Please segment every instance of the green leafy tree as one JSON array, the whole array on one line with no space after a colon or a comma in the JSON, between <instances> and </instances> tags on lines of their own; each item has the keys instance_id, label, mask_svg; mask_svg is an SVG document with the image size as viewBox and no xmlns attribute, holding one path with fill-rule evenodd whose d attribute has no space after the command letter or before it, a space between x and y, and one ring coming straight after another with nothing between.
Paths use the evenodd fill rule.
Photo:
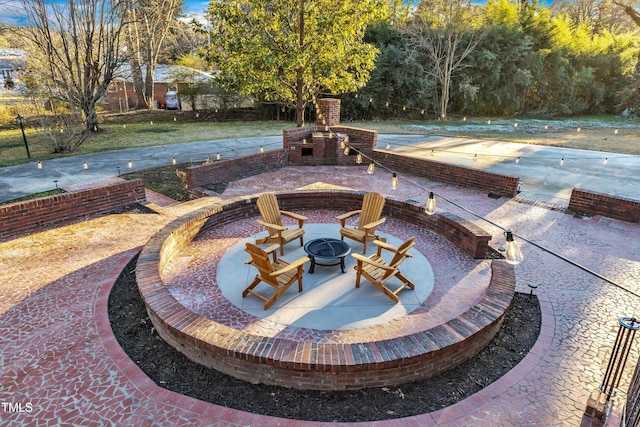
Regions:
<instances>
[{"instance_id":1,"label":"green leafy tree","mask_svg":"<svg viewBox=\"0 0 640 427\"><path fill-rule=\"evenodd\" d=\"M246 95L295 109L298 127L304 126L304 113L308 103L323 95L357 91L368 81L378 50L372 45L362 41L368 24L382 17L387 11L386 3L376 0L230 0L211 3L208 15L210 26L205 31L209 34L211 42L205 54L207 59L219 72L221 82L229 85L224 89L235 90Z\"/></svg>"}]
</instances>

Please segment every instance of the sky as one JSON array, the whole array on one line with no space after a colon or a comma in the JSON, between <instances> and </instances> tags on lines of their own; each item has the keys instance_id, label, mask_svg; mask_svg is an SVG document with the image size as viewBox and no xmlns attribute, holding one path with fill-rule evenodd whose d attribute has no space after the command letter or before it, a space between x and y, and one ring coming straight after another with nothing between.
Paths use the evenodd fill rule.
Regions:
<instances>
[{"instance_id":1,"label":"sky","mask_svg":"<svg viewBox=\"0 0 640 427\"><path fill-rule=\"evenodd\" d=\"M20 0L0 0L0 24L13 25L20 25L25 23L24 14L20 12L22 8ZM207 7L209 2L208 0L184 0L183 11L190 17L204 16L204 11ZM50 0L51 3L64 3L69 0Z\"/></svg>"}]
</instances>

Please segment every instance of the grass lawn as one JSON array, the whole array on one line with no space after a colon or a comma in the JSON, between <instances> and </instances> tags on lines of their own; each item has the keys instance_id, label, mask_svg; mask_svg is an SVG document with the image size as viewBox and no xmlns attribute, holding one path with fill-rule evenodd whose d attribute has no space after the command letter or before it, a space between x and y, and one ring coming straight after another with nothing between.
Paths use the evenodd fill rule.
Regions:
<instances>
[{"instance_id":1,"label":"grass lawn","mask_svg":"<svg viewBox=\"0 0 640 427\"><path fill-rule=\"evenodd\" d=\"M562 120L468 119L454 119L445 122L433 120L411 121L387 121L343 122L343 125L376 130L382 133L439 135L494 139L533 144L538 144L640 155L640 120L607 116ZM157 110L151 111L102 116L101 132L90 137L75 153L50 154L40 142L34 130L27 126L26 133L32 160L47 160L52 158L146 146L219 139L280 135L284 129L294 128L296 123L283 121L213 121L204 115L197 117L191 112ZM4 125L0 129L0 167L28 162L20 128Z\"/></svg>"}]
</instances>

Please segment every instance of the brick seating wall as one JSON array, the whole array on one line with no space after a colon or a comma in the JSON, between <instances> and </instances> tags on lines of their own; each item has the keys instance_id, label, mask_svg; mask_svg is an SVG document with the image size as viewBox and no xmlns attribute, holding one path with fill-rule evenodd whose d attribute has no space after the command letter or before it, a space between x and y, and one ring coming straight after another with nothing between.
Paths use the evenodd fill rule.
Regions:
<instances>
[{"instance_id":1,"label":"brick seating wall","mask_svg":"<svg viewBox=\"0 0 640 427\"><path fill-rule=\"evenodd\" d=\"M331 390L386 386L427 378L462 363L487 345L499 328L512 299L515 285L515 273L513 267L502 261L493 261L491 283L484 298L466 312L446 324L427 330L417 330L399 339L357 344L321 344L255 336L200 317L180 304L162 284L161 273L166 263L201 230L245 217L259 215L255 206L256 197L235 199L213 207L204 208L176 220L151 239L140 255L136 269L138 284L152 322L161 336L178 350L197 362L249 382L261 382L303 389L318 389ZM361 206L363 192L310 191L281 193L277 195L282 209L320 209L351 210ZM388 200L385 213L415 223L416 219L441 229L456 219L450 216L439 224L438 215L431 217L419 213L420 207L405 203ZM459 233L466 224L462 224L453 234ZM471 236L478 230L469 229ZM479 233L482 241L486 233Z\"/></svg>"},{"instance_id":2,"label":"brick seating wall","mask_svg":"<svg viewBox=\"0 0 640 427\"><path fill-rule=\"evenodd\" d=\"M0 241L28 234L75 221L121 208L126 206L145 201L144 183L141 178L129 181L85 190L71 192L0 206Z\"/></svg>"},{"instance_id":3,"label":"brick seating wall","mask_svg":"<svg viewBox=\"0 0 640 427\"><path fill-rule=\"evenodd\" d=\"M606 194L574 188L571 195L568 209L573 212L589 215L599 215L620 220L632 222L640 222L640 202L636 200L612 196Z\"/></svg>"},{"instance_id":4,"label":"brick seating wall","mask_svg":"<svg viewBox=\"0 0 640 427\"><path fill-rule=\"evenodd\" d=\"M260 174L283 167L288 159L285 150L271 150L264 153L256 154L234 159L215 161L211 163L202 165L186 167L187 185L189 189L201 187L208 185L233 181Z\"/></svg>"},{"instance_id":5,"label":"brick seating wall","mask_svg":"<svg viewBox=\"0 0 640 427\"><path fill-rule=\"evenodd\" d=\"M498 174L475 169L422 159L414 158L378 150L374 150L372 158L393 170L405 172L408 174L446 183L485 191L506 197L516 197L518 188L519 177Z\"/></svg>"}]
</instances>

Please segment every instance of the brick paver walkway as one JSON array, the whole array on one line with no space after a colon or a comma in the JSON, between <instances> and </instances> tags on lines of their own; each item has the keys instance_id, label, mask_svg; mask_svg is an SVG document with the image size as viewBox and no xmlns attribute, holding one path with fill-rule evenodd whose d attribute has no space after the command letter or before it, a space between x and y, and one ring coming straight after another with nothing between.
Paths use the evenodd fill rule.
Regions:
<instances>
[{"instance_id":1,"label":"brick paver walkway","mask_svg":"<svg viewBox=\"0 0 640 427\"><path fill-rule=\"evenodd\" d=\"M111 332L106 310L110 287L129 260L154 232L177 216L207 202L203 200L163 208L160 214L123 214L104 217L0 243L0 406L0 425L139 425L272 426L276 425L317 426L321 423L276 419L224 408L163 390L152 383L120 349ZM522 241L525 262L516 267L518 291L528 292L527 282L537 282L543 313L543 329L531 353L510 373L472 397L440 411L406 419L359 425L396 426L581 425L588 396L600 384L620 316L634 316L640 297L640 224L631 224L600 217L582 219L538 206L505 199L495 200L475 191L414 179L415 185L401 178L398 190L389 189L390 176L384 170L368 176L364 168L327 166L312 169L288 168L235 183L223 194L225 198L273 189L291 189L316 182L382 192L386 197L426 201L428 189L548 249L551 253ZM473 221L493 235L493 248L504 242L501 230L440 199L438 207ZM559 254L617 283L617 287L552 254ZM621 384L624 392L638 355L635 348Z\"/></svg>"}]
</instances>

